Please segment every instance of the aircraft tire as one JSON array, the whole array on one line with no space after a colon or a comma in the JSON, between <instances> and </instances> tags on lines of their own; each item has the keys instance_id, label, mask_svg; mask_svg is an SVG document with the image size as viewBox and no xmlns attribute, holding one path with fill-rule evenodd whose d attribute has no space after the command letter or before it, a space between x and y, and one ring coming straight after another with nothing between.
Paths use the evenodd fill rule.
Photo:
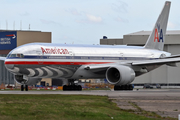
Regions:
<instances>
[{"instance_id":1,"label":"aircraft tire","mask_svg":"<svg viewBox=\"0 0 180 120\"><path fill-rule=\"evenodd\" d=\"M28 85L25 85L25 90L28 91Z\"/></svg>"},{"instance_id":2,"label":"aircraft tire","mask_svg":"<svg viewBox=\"0 0 180 120\"><path fill-rule=\"evenodd\" d=\"M24 85L21 85L21 91L24 91Z\"/></svg>"},{"instance_id":3,"label":"aircraft tire","mask_svg":"<svg viewBox=\"0 0 180 120\"><path fill-rule=\"evenodd\" d=\"M125 90L130 90L130 85L125 85Z\"/></svg>"},{"instance_id":4,"label":"aircraft tire","mask_svg":"<svg viewBox=\"0 0 180 120\"><path fill-rule=\"evenodd\" d=\"M78 91L82 91L82 86L80 85L77 86L78 90L77 88Z\"/></svg>"},{"instance_id":5,"label":"aircraft tire","mask_svg":"<svg viewBox=\"0 0 180 120\"><path fill-rule=\"evenodd\" d=\"M72 88L76 91L78 91L78 86L76 85L72 86L75 88Z\"/></svg>"},{"instance_id":6,"label":"aircraft tire","mask_svg":"<svg viewBox=\"0 0 180 120\"><path fill-rule=\"evenodd\" d=\"M130 84L128 85L115 85L114 87L114 91L125 90L133 90L133 86Z\"/></svg>"},{"instance_id":7,"label":"aircraft tire","mask_svg":"<svg viewBox=\"0 0 180 120\"><path fill-rule=\"evenodd\" d=\"M64 85L63 87L63 91L67 91L67 85Z\"/></svg>"},{"instance_id":8,"label":"aircraft tire","mask_svg":"<svg viewBox=\"0 0 180 120\"><path fill-rule=\"evenodd\" d=\"M69 87L69 91L73 91L75 89L74 85L70 85Z\"/></svg>"},{"instance_id":9,"label":"aircraft tire","mask_svg":"<svg viewBox=\"0 0 180 120\"><path fill-rule=\"evenodd\" d=\"M117 90L117 86L115 84L114 89L115 92Z\"/></svg>"},{"instance_id":10,"label":"aircraft tire","mask_svg":"<svg viewBox=\"0 0 180 120\"><path fill-rule=\"evenodd\" d=\"M63 87L63 91L82 91L82 89L81 85L67 85L69 86L65 85Z\"/></svg>"},{"instance_id":11,"label":"aircraft tire","mask_svg":"<svg viewBox=\"0 0 180 120\"><path fill-rule=\"evenodd\" d=\"M133 90L133 86L131 84L130 86L130 90Z\"/></svg>"}]
</instances>

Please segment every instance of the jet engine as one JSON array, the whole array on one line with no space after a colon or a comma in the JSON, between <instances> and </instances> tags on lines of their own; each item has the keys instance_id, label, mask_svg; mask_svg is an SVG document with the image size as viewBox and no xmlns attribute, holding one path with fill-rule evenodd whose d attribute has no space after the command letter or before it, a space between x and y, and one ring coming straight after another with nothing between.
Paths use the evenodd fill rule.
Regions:
<instances>
[{"instance_id":1,"label":"jet engine","mask_svg":"<svg viewBox=\"0 0 180 120\"><path fill-rule=\"evenodd\" d=\"M127 66L120 65L118 66L113 66L108 68L106 72L106 77L107 81L111 84L122 85L130 84L135 78L135 73L133 69Z\"/></svg>"},{"instance_id":2,"label":"jet engine","mask_svg":"<svg viewBox=\"0 0 180 120\"><path fill-rule=\"evenodd\" d=\"M20 84L30 85L34 85L41 81L42 78L33 78L29 77L25 79L24 80L23 75L15 75L15 80Z\"/></svg>"}]
</instances>

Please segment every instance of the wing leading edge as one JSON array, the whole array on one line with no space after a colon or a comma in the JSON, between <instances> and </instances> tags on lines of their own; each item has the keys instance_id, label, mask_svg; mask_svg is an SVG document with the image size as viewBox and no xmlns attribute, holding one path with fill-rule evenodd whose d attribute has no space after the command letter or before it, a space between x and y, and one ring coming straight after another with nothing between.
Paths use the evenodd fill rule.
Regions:
<instances>
[{"instance_id":1,"label":"wing leading edge","mask_svg":"<svg viewBox=\"0 0 180 120\"><path fill-rule=\"evenodd\" d=\"M117 63L111 64L105 64L93 65L85 66L85 68L83 69L90 70L93 72L99 72L105 70L106 70L110 67L120 65L131 64L133 66L138 66L153 65L161 65L165 64L171 66L176 67L176 63L179 62L180 62L180 55L175 56L177 57L173 56L164 58L151 60L138 61L130 62Z\"/></svg>"}]
</instances>

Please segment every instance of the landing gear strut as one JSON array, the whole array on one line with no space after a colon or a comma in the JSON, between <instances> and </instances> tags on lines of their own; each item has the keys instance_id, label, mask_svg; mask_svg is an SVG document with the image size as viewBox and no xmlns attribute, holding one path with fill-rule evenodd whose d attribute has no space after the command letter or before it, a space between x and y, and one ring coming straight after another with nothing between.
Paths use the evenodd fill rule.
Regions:
<instances>
[{"instance_id":1,"label":"landing gear strut","mask_svg":"<svg viewBox=\"0 0 180 120\"><path fill-rule=\"evenodd\" d=\"M21 91L24 91L25 88L25 91L28 91L28 85L21 85Z\"/></svg>"},{"instance_id":2,"label":"landing gear strut","mask_svg":"<svg viewBox=\"0 0 180 120\"><path fill-rule=\"evenodd\" d=\"M130 84L128 85L115 85L114 87L114 91L123 90L133 90L133 86Z\"/></svg>"},{"instance_id":3,"label":"landing gear strut","mask_svg":"<svg viewBox=\"0 0 180 120\"><path fill-rule=\"evenodd\" d=\"M68 80L69 84L70 85L64 85L63 87L63 91L82 91L82 87L79 85L77 85L74 83L75 79L70 79Z\"/></svg>"}]
</instances>

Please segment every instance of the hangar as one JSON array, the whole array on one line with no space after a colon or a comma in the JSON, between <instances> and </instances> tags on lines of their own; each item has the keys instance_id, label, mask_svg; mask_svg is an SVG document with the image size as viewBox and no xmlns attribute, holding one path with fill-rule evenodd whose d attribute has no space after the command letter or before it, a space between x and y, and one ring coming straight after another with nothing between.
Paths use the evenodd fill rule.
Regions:
<instances>
[{"instance_id":1,"label":"hangar","mask_svg":"<svg viewBox=\"0 0 180 120\"><path fill-rule=\"evenodd\" d=\"M21 45L34 42L42 42L51 43L51 32L32 31L14 30L0 30L0 56L7 56L8 53L13 49ZM12 74L8 71L6 69L3 61L0 61L0 84L14 84L14 75Z\"/></svg>"},{"instance_id":2,"label":"hangar","mask_svg":"<svg viewBox=\"0 0 180 120\"><path fill-rule=\"evenodd\" d=\"M167 86L169 87L174 86L172 87L176 86L180 87L180 63L177 63L177 67L173 67L165 65L162 66L150 72L135 78L133 84L137 86L141 86L146 83L148 83L154 85L158 83L159 84L162 86ZM117 39L108 39L105 35L102 40L101 38L100 40L100 44L103 45L119 45L144 46L151 32L152 31L138 31L140 32L130 33L132 34L123 35L123 38ZM166 51L172 53L172 55L179 54L180 54L180 30L176 30L178 31L167 31L166 34L165 40L164 51Z\"/></svg>"}]
</instances>

